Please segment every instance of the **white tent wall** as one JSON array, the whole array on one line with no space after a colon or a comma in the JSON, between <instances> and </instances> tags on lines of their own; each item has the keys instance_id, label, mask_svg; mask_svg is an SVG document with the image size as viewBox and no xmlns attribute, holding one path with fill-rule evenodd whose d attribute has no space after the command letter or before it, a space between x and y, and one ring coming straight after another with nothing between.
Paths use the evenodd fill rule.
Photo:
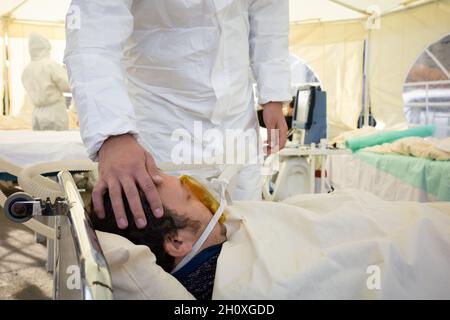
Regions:
<instances>
[{"instance_id":1,"label":"white tent wall","mask_svg":"<svg viewBox=\"0 0 450 320\"><path fill-rule=\"evenodd\" d=\"M2 23L0 20L0 116L2 116L4 111L3 108L4 88L4 66L5 56L4 58L5 50L4 46L3 29Z\"/></svg>"},{"instance_id":2,"label":"white tent wall","mask_svg":"<svg viewBox=\"0 0 450 320\"><path fill-rule=\"evenodd\" d=\"M433 1L429 0L412 1L394 0L290 0L291 14L290 50L308 64L317 74L328 94L328 111L331 137L343 131L356 128L358 115L361 111L363 55L363 43L366 36L365 23L366 10L372 5L379 6L382 12L389 11L395 8L405 9L382 17L380 30L371 31L369 78L370 99L373 113L380 124L389 127L405 124L402 95L404 80L410 68L423 49L450 31L450 0ZM49 38L53 46L53 57L61 63L64 47L64 17L70 4L70 0L0 0L0 15L7 18L8 24L10 66L9 73L9 83L12 114L17 114L22 107L25 93L20 80L23 69L29 60L27 45L27 38L32 31L40 33ZM409 8L418 4L421 6ZM300 20L301 24L294 24Z\"/></svg>"},{"instance_id":3,"label":"white tent wall","mask_svg":"<svg viewBox=\"0 0 450 320\"><path fill-rule=\"evenodd\" d=\"M381 21L381 30L372 30L370 44L370 66L369 70L370 78L369 84L372 107L375 118L388 128L398 124L406 122L403 110L404 103L403 98L403 86L410 69L420 55L429 45L450 33L450 1L440 1L385 16Z\"/></svg>"},{"instance_id":4,"label":"white tent wall","mask_svg":"<svg viewBox=\"0 0 450 320\"><path fill-rule=\"evenodd\" d=\"M17 115L24 109L30 108L28 100L24 98L26 93L21 81L21 76L24 69L30 60L28 49L28 37L33 31L46 37L50 40L52 47L52 58L62 64L65 46L65 33L63 25L42 25L19 23L13 23L8 28L9 43L8 48L8 52L10 59L9 75L10 81L10 114Z\"/></svg>"},{"instance_id":5,"label":"white tent wall","mask_svg":"<svg viewBox=\"0 0 450 320\"><path fill-rule=\"evenodd\" d=\"M450 0L431 2L391 13L381 18L381 29L371 31L369 49L369 88L372 110L380 126L386 128L400 128L407 125L403 110L403 84L410 69L423 50L429 45L450 32ZM329 137L333 137L346 130L355 129L362 104L363 45L367 33L365 29L365 20L352 20L348 21L319 22L292 24L290 34L290 50L311 66L321 80L323 89L328 92L328 109Z\"/></svg>"},{"instance_id":6,"label":"white tent wall","mask_svg":"<svg viewBox=\"0 0 450 320\"><path fill-rule=\"evenodd\" d=\"M64 21L65 15L70 4L71 0L0 0L0 16L6 16L12 20L17 21L63 23Z\"/></svg>"},{"instance_id":7,"label":"white tent wall","mask_svg":"<svg viewBox=\"0 0 450 320\"><path fill-rule=\"evenodd\" d=\"M317 74L323 89L327 91L329 135L334 136L340 132L350 130L355 127L359 113L361 109L363 54L365 31L362 23L358 22L351 23L320 23L292 25L290 32L290 51L297 55L309 65Z\"/></svg>"}]
</instances>

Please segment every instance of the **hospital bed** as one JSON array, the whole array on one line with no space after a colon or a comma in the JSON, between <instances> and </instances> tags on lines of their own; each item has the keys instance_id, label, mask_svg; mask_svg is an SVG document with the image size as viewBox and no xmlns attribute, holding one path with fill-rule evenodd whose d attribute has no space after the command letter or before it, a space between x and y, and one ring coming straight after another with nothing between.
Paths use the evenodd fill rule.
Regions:
<instances>
[{"instance_id":1,"label":"hospital bed","mask_svg":"<svg viewBox=\"0 0 450 320\"><path fill-rule=\"evenodd\" d=\"M46 162L68 160L88 160L88 156L84 145L83 144L78 130L62 131L45 131L15 130L20 127L21 121L17 127L10 127L15 129L13 130L5 130L5 120L12 117L1 117L0 122L0 161L0 186L9 189L13 189L17 184L17 176L21 168ZM49 257L53 256L52 241L48 242ZM45 243L46 239L37 234L35 239L41 243ZM49 258L47 269L50 272L52 268L52 262ZM49 172L47 176L56 177L57 172ZM78 176L77 178L87 179L85 177Z\"/></svg>"},{"instance_id":2,"label":"hospital bed","mask_svg":"<svg viewBox=\"0 0 450 320\"><path fill-rule=\"evenodd\" d=\"M19 167L24 167L40 163L64 160L88 160L88 156L85 148L82 142L79 131L42 131L20 130L0 130L0 158ZM6 182L10 184L17 181L17 176L7 172L0 166L0 181ZM56 173L51 174L56 175Z\"/></svg>"},{"instance_id":3,"label":"hospital bed","mask_svg":"<svg viewBox=\"0 0 450 320\"><path fill-rule=\"evenodd\" d=\"M0 159L0 167L11 174L17 176L19 183L26 192L18 192L6 197L0 189L0 204L4 209L5 216L14 222L24 224L31 229L54 241L52 258L53 284L53 298L67 300L108 300L113 299L113 287L109 268L96 234L85 212L85 205L70 171L97 171L96 164L90 161L63 161L48 163L43 163L21 168ZM212 167L206 170L207 175L216 176L229 182L229 188L234 188L233 178L241 166L232 166L225 168ZM200 169L205 173L205 167L197 165L187 165L179 166L168 164L160 164L159 167L166 172L178 173ZM41 174L60 170L64 168L68 169L58 173L56 182L45 177ZM43 218L51 218L52 224L42 223ZM228 198L228 204L232 201Z\"/></svg>"},{"instance_id":4,"label":"hospital bed","mask_svg":"<svg viewBox=\"0 0 450 320\"><path fill-rule=\"evenodd\" d=\"M450 224L448 213L450 203L434 204L383 202L373 196L356 190L328 195L301 195L280 203L270 202L237 202L229 208L230 236L224 246L216 274L214 299L242 298L331 298L335 297L363 299L410 297L427 298L434 297L446 299L450 297L448 271L450 265L448 228ZM113 275L121 268L116 265L127 264L126 269L119 280L127 282L121 289L122 298L129 295L153 299L190 299L190 294L169 274L161 271L149 249L134 245L117 235L95 233L85 215L82 198L73 179L67 171L58 173L58 184L39 175L49 170L60 170L63 164L58 165L50 164L47 169L40 165L23 169L18 173L20 181L36 181L24 189L46 192L51 199L37 202L32 196L21 193L13 195L6 200L0 193L0 204L4 205L10 218L18 222L42 215L52 215L55 219L55 228L37 224L36 219L28 220L25 224L55 240L54 299L113 299L117 293ZM383 274L383 292L366 288L367 267L378 266ZM96 170L91 162L66 164L67 169ZM264 234L276 233L281 245L264 241ZM294 253L299 254L298 259L286 260ZM163 170L171 172L184 170L176 170L161 166ZM278 291L288 285L292 288L288 291ZM383 219L373 220L377 215L382 215ZM239 264L235 263L237 257L242 257ZM260 276L257 282L251 274ZM135 279L130 282L130 271ZM279 219L282 210L284 222Z\"/></svg>"},{"instance_id":5,"label":"hospital bed","mask_svg":"<svg viewBox=\"0 0 450 320\"><path fill-rule=\"evenodd\" d=\"M83 201L71 174L67 171L61 171L57 177L57 182L40 174L57 171L62 168L69 168L77 172L95 170L95 164L90 161L66 161L32 165L23 168L0 159L0 167L2 171L17 178L19 185L25 192L17 192L8 197L0 191L0 204L4 209L6 216L11 220L18 223L22 223L34 231L48 239L47 245L50 250L47 263L53 264L46 268L53 272L54 299L108 299L112 298L109 273L107 267L106 261L102 255L100 247L85 215Z\"/></svg>"},{"instance_id":6,"label":"hospital bed","mask_svg":"<svg viewBox=\"0 0 450 320\"><path fill-rule=\"evenodd\" d=\"M331 183L335 189L343 189L351 187L371 192L383 199L388 200L398 200L427 202L430 201L450 201L450 161L434 161L420 158L396 155L385 155L362 151L338 157L331 157L330 165L331 169L330 173Z\"/></svg>"},{"instance_id":7,"label":"hospital bed","mask_svg":"<svg viewBox=\"0 0 450 320\"><path fill-rule=\"evenodd\" d=\"M3 159L22 167L42 162L49 162L63 160L88 160L88 155L80 136L80 132L76 130L70 131L41 131L19 130L0 130L0 154Z\"/></svg>"},{"instance_id":8,"label":"hospital bed","mask_svg":"<svg viewBox=\"0 0 450 320\"><path fill-rule=\"evenodd\" d=\"M385 200L410 201L428 202L431 201L450 201L450 161L437 161L409 156L382 154L361 150L356 153L330 157L330 175L331 185L336 189L356 188L370 192Z\"/></svg>"},{"instance_id":9,"label":"hospital bed","mask_svg":"<svg viewBox=\"0 0 450 320\"><path fill-rule=\"evenodd\" d=\"M106 261L103 255L95 233L92 229L84 210L83 200L71 175L68 171L63 171L58 174L58 179L63 197L56 197L53 202L49 198L43 201L35 198L26 193L20 192L11 195L3 204L5 213L10 220L20 223L24 223L34 230L43 234L54 241L53 292L53 299L81 299L85 300L98 299L112 299L112 291L111 278ZM36 220L41 217L52 217L54 222L54 229Z\"/></svg>"}]
</instances>

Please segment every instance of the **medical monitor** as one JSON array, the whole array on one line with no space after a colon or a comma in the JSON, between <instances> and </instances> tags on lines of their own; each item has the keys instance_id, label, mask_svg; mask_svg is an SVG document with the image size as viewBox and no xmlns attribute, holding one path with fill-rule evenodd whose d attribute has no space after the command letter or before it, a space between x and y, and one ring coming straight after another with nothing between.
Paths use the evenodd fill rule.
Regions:
<instances>
[{"instance_id":1,"label":"medical monitor","mask_svg":"<svg viewBox=\"0 0 450 320\"><path fill-rule=\"evenodd\" d=\"M304 139L303 144L319 143L321 139L326 138L327 133L326 112L326 92L321 90L320 86L310 85L305 85L297 89L294 101L294 106L292 124L292 128L296 129L300 129L304 131Z\"/></svg>"},{"instance_id":2,"label":"medical monitor","mask_svg":"<svg viewBox=\"0 0 450 320\"><path fill-rule=\"evenodd\" d=\"M292 127L299 129L308 129L311 125L313 106L314 108L315 88L311 86L306 86L298 88L295 98L294 105L293 120Z\"/></svg>"}]
</instances>

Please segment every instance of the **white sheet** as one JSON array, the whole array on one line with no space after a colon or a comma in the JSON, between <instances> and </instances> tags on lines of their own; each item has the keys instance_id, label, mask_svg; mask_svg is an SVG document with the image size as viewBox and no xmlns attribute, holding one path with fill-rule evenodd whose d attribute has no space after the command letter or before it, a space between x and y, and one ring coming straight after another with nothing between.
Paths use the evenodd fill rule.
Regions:
<instances>
[{"instance_id":1,"label":"white sheet","mask_svg":"<svg viewBox=\"0 0 450 320\"><path fill-rule=\"evenodd\" d=\"M16 165L21 167L42 162L46 162L62 160L89 160L85 147L82 142L79 131L45 131L9 130L7 131L0 131L0 157Z\"/></svg>"},{"instance_id":2,"label":"white sheet","mask_svg":"<svg viewBox=\"0 0 450 320\"><path fill-rule=\"evenodd\" d=\"M240 202L229 208L228 227L229 239L224 245L218 261L213 299L309 299L313 298L328 299L406 299L423 298L450 299L450 291L450 209L450 203L428 204L383 201L368 193L352 190L328 195L316 195L298 196L281 203L253 202ZM380 289L370 290L367 285L367 281L373 280L368 273L374 266L380 270Z\"/></svg>"},{"instance_id":3,"label":"white sheet","mask_svg":"<svg viewBox=\"0 0 450 320\"><path fill-rule=\"evenodd\" d=\"M224 245L218 261L213 295L213 299L411 299L450 299L450 207L450 203L387 202L361 191L350 190L327 194L299 195L282 203L266 202L236 202L228 208L227 225L228 240ZM111 269L116 299L192 299L181 284L155 264L155 257L147 247L136 246L119 236L99 233L99 239ZM376 287L378 274L380 287ZM367 287L367 281L375 287ZM371 268L379 268L374 272Z\"/></svg>"},{"instance_id":4,"label":"white sheet","mask_svg":"<svg viewBox=\"0 0 450 320\"><path fill-rule=\"evenodd\" d=\"M330 156L330 177L332 186L337 190L352 188L360 189L371 193L379 197L384 200L397 201L417 201L421 202L436 201L436 197L419 188L405 182L390 174L377 169L377 168L357 158L353 154L343 155Z\"/></svg>"}]
</instances>

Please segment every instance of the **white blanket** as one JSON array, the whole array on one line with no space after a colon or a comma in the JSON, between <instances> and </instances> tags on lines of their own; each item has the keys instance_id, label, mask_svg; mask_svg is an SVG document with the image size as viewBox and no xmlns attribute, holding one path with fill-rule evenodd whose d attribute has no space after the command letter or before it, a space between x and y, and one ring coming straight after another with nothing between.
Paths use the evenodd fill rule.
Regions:
<instances>
[{"instance_id":1,"label":"white blanket","mask_svg":"<svg viewBox=\"0 0 450 320\"><path fill-rule=\"evenodd\" d=\"M218 261L213 295L213 299L411 299L450 299L450 203L437 203L391 202L383 201L368 193L351 190L326 194L297 196L282 203L260 202L237 202L228 208L227 226L228 240L224 245ZM136 246L119 236L97 233L111 269L115 297L121 299L189 299L193 298L176 279L156 265L154 256L146 246Z\"/></svg>"},{"instance_id":2,"label":"white blanket","mask_svg":"<svg viewBox=\"0 0 450 320\"><path fill-rule=\"evenodd\" d=\"M82 141L78 130L64 131L40 131L14 130L4 131L0 130L0 156L4 159L18 166L23 167L43 162L49 162L63 160L85 160L89 159L86 149Z\"/></svg>"},{"instance_id":3,"label":"white blanket","mask_svg":"<svg viewBox=\"0 0 450 320\"><path fill-rule=\"evenodd\" d=\"M450 299L450 204L425 204L402 202L385 202L365 192L352 190L345 192L337 192L331 195L310 195L291 198L283 203L245 202L237 203L229 209L230 215L227 220L229 239L224 245L218 261L213 299L374 299L404 299L425 298Z\"/></svg>"}]
</instances>

